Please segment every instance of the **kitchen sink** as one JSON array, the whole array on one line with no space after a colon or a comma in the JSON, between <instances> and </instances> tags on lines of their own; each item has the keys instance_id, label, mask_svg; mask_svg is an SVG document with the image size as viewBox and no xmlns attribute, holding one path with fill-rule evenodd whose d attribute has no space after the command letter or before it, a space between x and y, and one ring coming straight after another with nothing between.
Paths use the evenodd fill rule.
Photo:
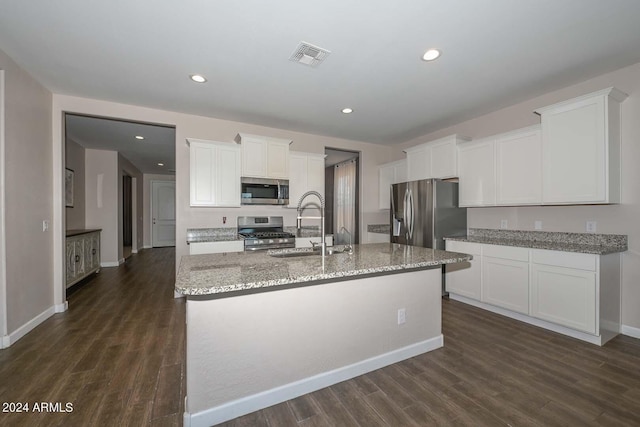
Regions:
<instances>
[{"instance_id":1,"label":"kitchen sink","mask_svg":"<svg viewBox=\"0 0 640 427\"><path fill-rule=\"evenodd\" d=\"M285 258L296 257L316 256L320 256L321 254L319 249L307 248L291 248L287 249L278 249L270 250L266 253L273 257ZM327 249L326 255L332 255L342 253L349 253L348 247L341 245L329 247Z\"/></svg>"}]
</instances>

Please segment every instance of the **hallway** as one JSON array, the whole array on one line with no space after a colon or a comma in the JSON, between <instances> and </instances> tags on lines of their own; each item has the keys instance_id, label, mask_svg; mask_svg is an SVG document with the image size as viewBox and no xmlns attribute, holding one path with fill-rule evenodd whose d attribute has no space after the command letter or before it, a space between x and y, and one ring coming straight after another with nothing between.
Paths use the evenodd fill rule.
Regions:
<instances>
[{"instance_id":1,"label":"hallway","mask_svg":"<svg viewBox=\"0 0 640 427\"><path fill-rule=\"evenodd\" d=\"M173 299L175 248L146 249L132 256L119 268L103 268L100 273L68 297L69 311L53 316L8 349L0 351L0 402L30 403L29 413L0 413L0 425L23 426L41 426L61 425L68 426L121 425L138 426L146 424L168 426L181 426L184 407L185 299ZM63 411L70 402L74 411L63 413L33 412L35 402L60 402Z\"/></svg>"}]
</instances>

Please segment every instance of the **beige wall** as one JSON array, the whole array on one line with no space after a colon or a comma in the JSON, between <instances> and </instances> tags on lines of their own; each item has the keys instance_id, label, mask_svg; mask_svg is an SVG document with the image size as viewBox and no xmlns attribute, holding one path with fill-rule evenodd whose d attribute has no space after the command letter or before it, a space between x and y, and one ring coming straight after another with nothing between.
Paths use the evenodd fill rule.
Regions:
<instances>
[{"instance_id":1,"label":"beige wall","mask_svg":"<svg viewBox=\"0 0 640 427\"><path fill-rule=\"evenodd\" d=\"M114 151L85 149L85 163L86 185L85 192L86 228L101 228L101 264L116 265L120 259L119 252L118 228L119 224L118 207L118 184L119 180L118 167L118 153Z\"/></svg>"},{"instance_id":2,"label":"beige wall","mask_svg":"<svg viewBox=\"0 0 640 427\"><path fill-rule=\"evenodd\" d=\"M43 220L53 221L52 153L51 140L52 94L35 80L4 53L0 50L0 69L5 70L5 150L4 164L0 165L6 181L4 207L6 251L5 260L7 333L11 333L24 324L53 307L53 247L51 230L42 232Z\"/></svg>"},{"instance_id":3,"label":"beige wall","mask_svg":"<svg viewBox=\"0 0 640 427\"><path fill-rule=\"evenodd\" d=\"M276 207L255 207L251 209L193 208L189 207L189 149L186 143L186 137L231 142L238 132L293 139L290 150L323 153L325 147L342 148L361 152L362 189L361 194L361 235L365 235L366 225L370 223L379 223L387 221L388 212L378 210L378 178L377 165L388 161L394 151L389 147L361 142L302 133L192 115L97 100L54 94L54 117L61 115L64 111L176 126L176 258L178 263L181 256L188 253L186 242L186 229L196 227L222 227L222 216L228 216L228 226L235 226L235 218L239 215L272 214L285 216L285 225L295 225L295 210ZM54 128L54 150L60 150L61 145L59 132Z\"/></svg>"},{"instance_id":4,"label":"beige wall","mask_svg":"<svg viewBox=\"0 0 640 427\"><path fill-rule=\"evenodd\" d=\"M630 95L621 105L621 132L622 154L621 174L622 200L621 205L599 206L485 208L468 209L468 227L499 228L501 219L508 219L510 229L532 230L535 220L543 221L543 230L552 231L585 232L585 223L588 219L597 221L597 232L629 235L629 250L623 254L622 281L622 320L624 325L640 329L640 239L640 228L637 223L640 216L640 116L640 63L512 106L495 112L430 134L401 145L400 149L455 133L475 138L479 138L539 123L539 117L533 113L534 109L612 86Z\"/></svg>"},{"instance_id":5,"label":"beige wall","mask_svg":"<svg viewBox=\"0 0 640 427\"><path fill-rule=\"evenodd\" d=\"M152 195L151 191L151 181L175 181L175 175L148 174L144 174L143 179L143 246L140 247L148 248L152 247L152 229L151 227L152 223L151 218L152 213L151 204L151 199Z\"/></svg>"},{"instance_id":6,"label":"beige wall","mask_svg":"<svg viewBox=\"0 0 640 427\"><path fill-rule=\"evenodd\" d=\"M74 170L74 207L65 207L66 221L66 230L85 229L85 148L72 140L67 138L65 146L65 167Z\"/></svg>"},{"instance_id":7,"label":"beige wall","mask_svg":"<svg viewBox=\"0 0 640 427\"><path fill-rule=\"evenodd\" d=\"M126 175L133 177L132 184L132 191L133 213L135 216L135 224L133 224L133 239L135 242L134 249L141 248L143 243L143 174L128 160L118 153L118 208L117 212L118 220L118 260L123 259L123 209L122 196L123 190L122 177Z\"/></svg>"}]
</instances>

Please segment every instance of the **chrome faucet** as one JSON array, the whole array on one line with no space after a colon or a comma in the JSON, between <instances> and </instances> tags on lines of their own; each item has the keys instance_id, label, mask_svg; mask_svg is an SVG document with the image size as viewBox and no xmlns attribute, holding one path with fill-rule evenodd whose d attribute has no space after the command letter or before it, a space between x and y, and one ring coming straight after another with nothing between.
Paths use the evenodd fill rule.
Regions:
<instances>
[{"instance_id":1,"label":"chrome faucet","mask_svg":"<svg viewBox=\"0 0 640 427\"><path fill-rule=\"evenodd\" d=\"M339 231L340 234L343 230L349 235L349 245L345 247L345 251L348 251L349 254L352 254L353 252L352 239L352 235L346 227L342 226Z\"/></svg>"},{"instance_id":2,"label":"chrome faucet","mask_svg":"<svg viewBox=\"0 0 640 427\"><path fill-rule=\"evenodd\" d=\"M325 262L326 243L325 238L325 205L324 200L321 194L316 191L312 190L308 191L302 195L298 203L297 210L298 213L297 218L297 228L300 232L302 225L302 219L321 219L321 226L320 230L321 234L321 244L322 266L324 270ZM305 198L311 195L315 195L319 199L320 203L321 217L302 217L302 204Z\"/></svg>"}]
</instances>

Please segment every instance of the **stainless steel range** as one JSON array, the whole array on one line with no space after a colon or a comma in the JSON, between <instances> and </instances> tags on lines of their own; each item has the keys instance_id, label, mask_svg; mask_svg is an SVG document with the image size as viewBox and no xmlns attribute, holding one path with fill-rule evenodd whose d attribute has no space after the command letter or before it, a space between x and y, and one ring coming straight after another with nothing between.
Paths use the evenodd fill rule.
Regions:
<instances>
[{"instance_id":1,"label":"stainless steel range","mask_svg":"<svg viewBox=\"0 0 640 427\"><path fill-rule=\"evenodd\" d=\"M291 248L295 248L295 235L283 231L283 217L277 216L275 217L238 217L237 222L238 234L244 238L244 245L245 251L252 250Z\"/></svg>"}]
</instances>

